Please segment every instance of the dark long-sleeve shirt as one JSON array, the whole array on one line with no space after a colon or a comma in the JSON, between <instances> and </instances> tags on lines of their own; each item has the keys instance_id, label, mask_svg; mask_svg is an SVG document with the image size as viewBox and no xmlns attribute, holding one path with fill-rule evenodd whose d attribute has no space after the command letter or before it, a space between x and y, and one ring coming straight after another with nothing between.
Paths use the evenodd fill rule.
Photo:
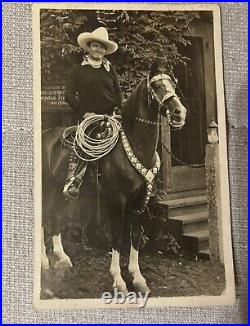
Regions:
<instances>
[{"instance_id":1,"label":"dark long-sleeve shirt","mask_svg":"<svg viewBox=\"0 0 250 326\"><path fill-rule=\"evenodd\" d=\"M103 65L99 68L94 68L89 65L74 64L69 74L66 86L65 98L69 105L77 112L83 115L87 112L94 112L98 114L112 114L114 107L120 107L122 99L121 90L119 85L118 76L114 67L110 64L110 71L107 71Z\"/></svg>"}]
</instances>

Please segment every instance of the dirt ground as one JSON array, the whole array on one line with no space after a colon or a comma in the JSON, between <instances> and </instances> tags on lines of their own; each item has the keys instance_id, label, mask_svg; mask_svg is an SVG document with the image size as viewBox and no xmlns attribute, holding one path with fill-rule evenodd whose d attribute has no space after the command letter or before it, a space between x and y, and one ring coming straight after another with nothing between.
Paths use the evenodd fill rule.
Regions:
<instances>
[{"instance_id":1,"label":"dirt ground","mask_svg":"<svg viewBox=\"0 0 250 326\"><path fill-rule=\"evenodd\" d=\"M143 254L140 258L140 265L142 274L146 279L151 292L151 297L169 297L207 295L220 295L225 287L224 267L220 264L214 264L207 260L189 260L182 257L169 258L161 254L149 255ZM67 271L63 270L50 270L42 272L41 287L41 299L62 298L70 298L74 299L85 298L100 298L104 291L112 292L112 279L109 270L111 258L111 253L103 250L86 248L80 257L76 258L73 267ZM128 257L121 257L121 266L123 278L127 282L128 291L134 291L132 284L132 280L127 270L128 262Z\"/></svg>"}]
</instances>

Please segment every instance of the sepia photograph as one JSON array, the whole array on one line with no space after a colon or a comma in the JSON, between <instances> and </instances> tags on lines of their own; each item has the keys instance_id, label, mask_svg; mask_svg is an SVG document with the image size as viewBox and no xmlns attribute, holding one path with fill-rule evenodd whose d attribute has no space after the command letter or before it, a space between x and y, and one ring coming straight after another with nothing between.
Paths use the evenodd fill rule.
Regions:
<instances>
[{"instance_id":1,"label":"sepia photograph","mask_svg":"<svg viewBox=\"0 0 250 326\"><path fill-rule=\"evenodd\" d=\"M37 309L134 308L180 306L232 305L235 301L235 289L232 252L226 127L221 42L221 22L219 6L210 4L122 3L112 3L46 3L33 5L33 37L34 151L35 239L34 304Z\"/></svg>"}]
</instances>

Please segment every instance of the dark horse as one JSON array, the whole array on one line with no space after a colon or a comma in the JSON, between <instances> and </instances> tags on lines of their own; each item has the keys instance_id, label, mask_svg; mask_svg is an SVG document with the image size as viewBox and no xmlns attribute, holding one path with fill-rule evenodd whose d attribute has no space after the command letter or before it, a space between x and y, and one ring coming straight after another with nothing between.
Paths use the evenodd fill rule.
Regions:
<instances>
[{"instance_id":1,"label":"dark horse","mask_svg":"<svg viewBox=\"0 0 250 326\"><path fill-rule=\"evenodd\" d=\"M125 150L121 136L114 149L107 155L99 160L99 168L101 175L101 187L105 193L105 197L110 210L112 246L112 258L110 271L114 281L113 286L123 293L127 293L127 287L121 275L119 260L122 243L122 237L125 218L130 220L131 225L130 239L131 243L130 257L128 269L133 278L133 284L136 290L144 293L149 291L146 281L141 274L138 262L138 254L142 232L142 214L137 212L145 202L145 196L147 196L147 182L132 164ZM147 169L152 169L155 165L157 157L156 151L159 135L159 120L160 114L167 115L170 124L177 128L183 126L185 122L186 110L175 93L175 86L170 77L160 71L155 70L150 73L148 77L142 80L124 104L122 112L122 128L138 162ZM43 210L43 225L44 229L42 251L43 255L42 264L49 266L61 263L71 266L71 261L64 251L61 240L61 227L62 223L60 219L68 205L77 206L77 201L68 202L63 199L62 192L66 174L69 154L69 150L61 145L62 128L54 128L43 132ZM83 191L78 201L80 203L85 200ZM54 259L55 254L58 260Z\"/></svg>"}]
</instances>

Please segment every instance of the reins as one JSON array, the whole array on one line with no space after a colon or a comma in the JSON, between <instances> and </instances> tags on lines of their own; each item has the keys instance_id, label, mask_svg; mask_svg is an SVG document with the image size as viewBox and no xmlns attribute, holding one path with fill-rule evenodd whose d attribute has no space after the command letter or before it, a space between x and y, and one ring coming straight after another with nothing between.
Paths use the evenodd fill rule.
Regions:
<instances>
[{"instance_id":1,"label":"reins","mask_svg":"<svg viewBox=\"0 0 250 326\"><path fill-rule=\"evenodd\" d=\"M171 157L175 159L175 161L177 161L180 165L185 166L192 168L200 168L205 167L205 163L197 164L191 164L184 161L176 157L162 141L161 144L163 147L168 153Z\"/></svg>"},{"instance_id":2,"label":"reins","mask_svg":"<svg viewBox=\"0 0 250 326\"><path fill-rule=\"evenodd\" d=\"M115 146L119 138L119 134L122 127L120 122L115 117L109 116L108 119L110 125L111 131L110 135L106 138L102 139L97 139L90 136L90 135L97 127L96 123L103 120L104 115L94 115L96 116L91 116L83 120L77 127L76 134L72 145L73 149L78 157L83 161L96 161L101 158L107 155ZM162 109L164 107L163 103L153 89L150 84L149 75L147 78L147 99L148 109L151 109L152 100L156 100L158 107L158 114L163 115L167 118L169 124L176 129L178 129L183 126L178 127L171 122L171 115L168 109L164 113ZM132 119L140 123L151 126L154 125L158 125L159 126L165 124L160 121L160 118L156 121L148 120L137 116L133 118L125 115L123 117ZM196 168L204 167L204 164L190 164L177 158L167 147L166 145L161 142L163 147L179 164L191 167ZM88 156L82 157L79 153L78 148L79 148ZM91 132L86 133L86 131L90 126L92 127Z\"/></svg>"},{"instance_id":3,"label":"reins","mask_svg":"<svg viewBox=\"0 0 250 326\"><path fill-rule=\"evenodd\" d=\"M176 129L180 129L182 126L179 128L175 126L171 123L171 115L168 109L166 112L166 114L162 114L161 110L163 106L163 104L158 97L150 85L149 76L147 78L147 90L148 94L147 98L148 102L148 108L150 108L153 97L157 102L158 104L158 114L163 115L168 119L168 124L169 124ZM161 141L161 144L171 157L175 159L175 161L179 163L180 165L187 166L191 168L201 168L205 166L205 163L197 164L191 164L180 159L176 157L166 145ZM147 120L139 117L135 117L135 120L140 123L142 123L148 125L158 125L160 126L166 123L159 122L161 121L155 121Z\"/></svg>"},{"instance_id":4,"label":"reins","mask_svg":"<svg viewBox=\"0 0 250 326\"><path fill-rule=\"evenodd\" d=\"M166 145L161 141L161 144L163 147L171 156L173 158L181 165L183 166L187 166L193 168L201 168L205 166L205 163L197 164L191 164L184 161L176 157ZM161 122L155 121L147 120L137 117L136 116L135 120L141 123L143 123L147 125L163 125L166 124Z\"/></svg>"}]
</instances>

